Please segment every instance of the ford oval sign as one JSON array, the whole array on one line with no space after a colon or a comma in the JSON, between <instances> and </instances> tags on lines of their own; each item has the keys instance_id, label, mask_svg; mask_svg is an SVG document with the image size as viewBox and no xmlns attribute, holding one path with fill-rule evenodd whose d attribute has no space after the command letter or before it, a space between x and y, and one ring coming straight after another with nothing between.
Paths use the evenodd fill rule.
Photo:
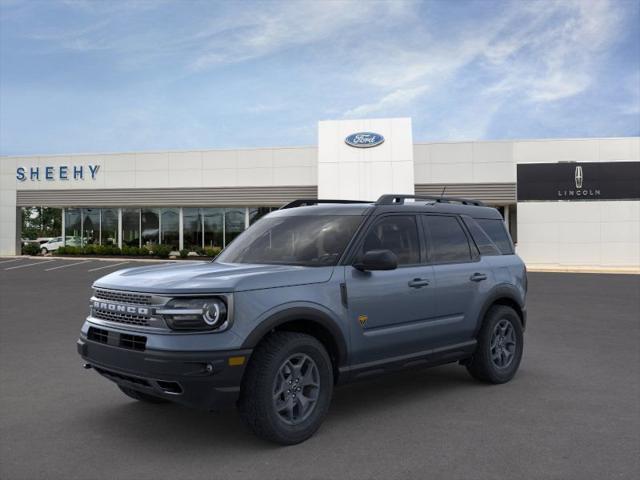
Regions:
<instances>
[{"instance_id":1,"label":"ford oval sign","mask_svg":"<svg viewBox=\"0 0 640 480\"><path fill-rule=\"evenodd\" d=\"M345 140L345 143L353 147L360 148L368 148L378 146L384 142L384 137L379 134L371 132L360 132L349 135Z\"/></svg>"}]
</instances>

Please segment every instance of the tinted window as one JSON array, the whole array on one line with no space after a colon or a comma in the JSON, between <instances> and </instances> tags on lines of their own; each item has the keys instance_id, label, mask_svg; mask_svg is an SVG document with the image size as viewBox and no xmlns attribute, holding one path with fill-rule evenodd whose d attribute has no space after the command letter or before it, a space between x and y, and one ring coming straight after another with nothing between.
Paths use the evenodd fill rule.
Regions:
<instances>
[{"instance_id":1,"label":"tinted window","mask_svg":"<svg viewBox=\"0 0 640 480\"><path fill-rule=\"evenodd\" d=\"M383 249L388 249L395 253L398 259L398 265L417 264L420 260L420 251L419 240L415 218L414 216L388 216L380 220L373 225L366 236L363 244L362 253L372 250Z\"/></svg>"},{"instance_id":2,"label":"tinted window","mask_svg":"<svg viewBox=\"0 0 640 480\"><path fill-rule=\"evenodd\" d=\"M436 263L470 262L471 258L471 254L469 244L466 235L457 219L449 216L423 216L426 228L429 233L430 245L431 262Z\"/></svg>"},{"instance_id":3,"label":"tinted window","mask_svg":"<svg viewBox=\"0 0 640 480\"><path fill-rule=\"evenodd\" d=\"M362 216L340 216L318 215L308 216L288 215L267 217L256 223L244 232L217 257L216 262L229 263L278 264L314 266L324 266L335 265L362 220Z\"/></svg>"},{"instance_id":4,"label":"tinted window","mask_svg":"<svg viewBox=\"0 0 640 480\"><path fill-rule=\"evenodd\" d=\"M476 220L498 248L502 254L513 254L513 247L510 239L508 235L503 221L499 219L476 219Z\"/></svg>"},{"instance_id":5,"label":"tinted window","mask_svg":"<svg viewBox=\"0 0 640 480\"><path fill-rule=\"evenodd\" d=\"M469 217L463 216L463 220L467 227L481 255L501 255L501 252L495 244L473 218Z\"/></svg>"}]
</instances>

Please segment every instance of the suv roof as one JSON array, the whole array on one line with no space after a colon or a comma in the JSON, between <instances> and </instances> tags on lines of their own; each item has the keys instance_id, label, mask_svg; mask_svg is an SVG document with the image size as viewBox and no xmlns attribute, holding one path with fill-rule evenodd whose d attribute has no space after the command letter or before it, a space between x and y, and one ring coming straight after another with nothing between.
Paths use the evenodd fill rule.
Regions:
<instances>
[{"instance_id":1,"label":"suv roof","mask_svg":"<svg viewBox=\"0 0 640 480\"><path fill-rule=\"evenodd\" d=\"M299 199L291 202L281 207L279 213L283 215L319 215L323 214L364 215L374 210L386 212L400 212L447 213L463 215L467 215L473 218L502 219L501 215L495 208L486 206L481 202L476 200L453 197L439 197L396 194L382 195L377 201L366 201L331 199ZM404 200L414 200L409 203Z\"/></svg>"}]
</instances>

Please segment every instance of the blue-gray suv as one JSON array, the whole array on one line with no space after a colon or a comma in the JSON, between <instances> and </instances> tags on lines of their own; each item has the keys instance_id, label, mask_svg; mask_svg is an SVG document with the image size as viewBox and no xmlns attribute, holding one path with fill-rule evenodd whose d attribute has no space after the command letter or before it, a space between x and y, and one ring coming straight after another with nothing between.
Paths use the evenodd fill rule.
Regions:
<instances>
[{"instance_id":1,"label":"blue-gray suv","mask_svg":"<svg viewBox=\"0 0 640 480\"><path fill-rule=\"evenodd\" d=\"M259 220L230 244L213 262L154 265L121 270L96 280L87 318L76 346L86 365L113 382L128 396L151 404L169 401L213 411L235 403L248 426L261 437L284 445L307 440L319 427L328 410L335 385L400 368L460 362L476 379L498 385L512 379L520 364L526 320L525 300L527 285L526 267L516 253L499 211L476 201L456 198L385 195L375 202L328 200L296 200Z\"/></svg>"}]
</instances>

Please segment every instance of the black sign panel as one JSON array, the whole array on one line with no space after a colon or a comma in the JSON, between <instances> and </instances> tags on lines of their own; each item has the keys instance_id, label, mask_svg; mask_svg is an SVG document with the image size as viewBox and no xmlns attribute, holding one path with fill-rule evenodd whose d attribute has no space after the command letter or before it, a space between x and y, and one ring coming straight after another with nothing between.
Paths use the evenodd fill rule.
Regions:
<instances>
[{"instance_id":1,"label":"black sign panel","mask_svg":"<svg viewBox=\"0 0 640 480\"><path fill-rule=\"evenodd\" d=\"M640 162L623 162L584 162L521 164L517 165L517 201L563 200L567 201L601 200L640 200Z\"/></svg>"}]
</instances>

